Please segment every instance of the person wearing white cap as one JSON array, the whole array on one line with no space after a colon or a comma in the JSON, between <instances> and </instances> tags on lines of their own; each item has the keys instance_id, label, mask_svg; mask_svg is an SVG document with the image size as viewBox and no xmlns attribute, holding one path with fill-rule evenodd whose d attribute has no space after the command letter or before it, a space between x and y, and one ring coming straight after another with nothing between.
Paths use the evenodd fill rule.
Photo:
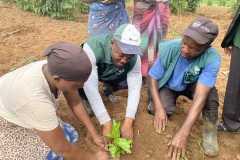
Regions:
<instances>
[{"instance_id":1,"label":"person wearing white cap","mask_svg":"<svg viewBox=\"0 0 240 160\"><path fill-rule=\"evenodd\" d=\"M159 45L159 57L150 70L148 74L148 80L151 96L151 100L148 107L150 113L154 115L154 126L159 133L166 129L168 117L174 113L177 98L181 95L185 96L192 100L190 108L185 121L178 131L169 142L169 146L168 155L169 157L173 156L173 159L178 159L185 156L185 147L188 135L202 110L204 124L202 132L204 153L209 156L217 156L219 152L217 137L217 124L219 100L217 90L214 85L215 85L221 61L221 56L215 48L210 45L218 35L218 25L211 20L206 18L197 18L184 30L182 39L174 39Z\"/></svg>"},{"instance_id":2,"label":"person wearing white cap","mask_svg":"<svg viewBox=\"0 0 240 160\"><path fill-rule=\"evenodd\" d=\"M138 56L142 54L140 47L140 34L138 30L131 24L123 24L115 31L114 35L98 35L89 37L82 45L83 49L87 54L92 64L93 69L89 78L85 84L83 90L81 88L79 91L80 95L85 103L87 110L91 107L93 111L100 123L103 127L103 135L107 134L111 132L112 122L110 117L105 107L102 99L98 90L98 82L100 81L106 83L111 86L115 90L124 89L128 88L128 103L127 103L125 120L121 126L122 137L129 139L133 139L133 123L139 102L142 79L141 68L141 63L140 56ZM105 93L105 95L109 97L112 93ZM86 105L86 104L90 103L90 105Z\"/></svg>"}]
</instances>

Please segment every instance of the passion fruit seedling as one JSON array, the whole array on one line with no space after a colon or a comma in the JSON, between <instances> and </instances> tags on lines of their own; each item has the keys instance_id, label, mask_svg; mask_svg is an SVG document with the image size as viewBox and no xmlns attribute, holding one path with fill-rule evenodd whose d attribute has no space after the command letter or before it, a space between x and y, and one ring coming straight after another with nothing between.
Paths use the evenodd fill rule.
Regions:
<instances>
[{"instance_id":1,"label":"passion fruit seedling","mask_svg":"<svg viewBox=\"0 0 240 160\"><path fill-rule=\"evenodd\" d=\"M117 121L113 120L112 131L110 134L106 134L106 136L113 139L113 143L111 144L109 144L109 151L112 157L114 158L118 157L122 154L125 154L125 152L127 153L131 153L131 144L133 141L134 140L130 140L123 138L119 137L121 136L120 127L121 126L120 122L115 122Z\"/></svg>"}]
</instances>

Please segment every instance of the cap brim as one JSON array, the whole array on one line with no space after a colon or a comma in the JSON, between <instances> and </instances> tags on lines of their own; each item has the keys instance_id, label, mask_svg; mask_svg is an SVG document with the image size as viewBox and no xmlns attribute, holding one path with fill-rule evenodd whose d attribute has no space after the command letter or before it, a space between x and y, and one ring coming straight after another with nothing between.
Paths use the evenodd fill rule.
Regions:
<instances>
[{"instance_id":1,"label":"cap brim","mask_svg":"<svg viewBox=\"0 0 240 160\"><path fill-rule=\"evenodd\" d=\"M182 34L183 36L187 36L191 37L195 42L196 40L196 43L201 44L205 44L209 42L210 40L206 38L197 32L191 29L187 28Z\"/></svg>"},{"instance_id":2,"label":"cap brim","mask_svg":"<svg viewBox=\"0 0 240 160\"><path fill-rule=\"evenodd\" d=\"M141 50L140 46L138 46L126 44L122 42L118 41L119 46L121 50L124 54L135 54L142 55L142 50Z\"/></svg>"}]
</instances>

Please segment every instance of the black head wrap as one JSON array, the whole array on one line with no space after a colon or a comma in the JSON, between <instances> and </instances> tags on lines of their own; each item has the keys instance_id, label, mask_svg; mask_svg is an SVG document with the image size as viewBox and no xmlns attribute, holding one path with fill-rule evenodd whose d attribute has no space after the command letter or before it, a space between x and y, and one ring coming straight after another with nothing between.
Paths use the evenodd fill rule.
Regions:
<instances>
[{"instance_id":1,"label":"black head wrap","mask_svg":"<svg viewBox=\"0 0 240 160\"><path fill-rule=\"evenodd\" d=\"M87 55L83 49L79 46L68 42L58 42L48 47L48 48L43 55L43 57L48 56L47 63L49 71L52 75L57 75L61 78L68 81L86 81L90 75L92 70L92 66L90 61Z\"/></svg>"}]
</instances>

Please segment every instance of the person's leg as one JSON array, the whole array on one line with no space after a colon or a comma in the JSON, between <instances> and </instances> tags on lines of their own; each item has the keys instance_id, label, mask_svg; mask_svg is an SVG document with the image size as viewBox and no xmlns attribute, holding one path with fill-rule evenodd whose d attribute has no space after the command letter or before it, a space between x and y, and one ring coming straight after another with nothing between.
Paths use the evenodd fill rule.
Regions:
<instances>
[{"instance_id":1,"label":"person's leg","mask_svg":"<svg viewBox=\"0 0 240 160\"><path fill-rule=\"evenodd\" d=\"M79 136L76 130L69 124L65 122L64 122L60 119L59 118L60 125L63 130L65 136L70 143L74 144L78 141L79 137ZM46 160L63 160L63 158L61 157L59 157L51 150L48 154L46 158Z\"/></svg>"},{"instance_id":2,"label":"person's leg","mask_svg":"<svg viewBox=\"0 0 240 160\"><path fill-rule=\"evenodd\" d=\"M0 158L1 160L14 159L30 159L35 160L40 159L44 159L50 150L50 149L40 138L33 129L28 129L14 124L0 117Z\"/></svg>"},{"instance_id":3,"label":"person's leg","mask_svg":"<svg viewBox=\"0 0 240 160\"><path fill-rule=\"evenodd\" d=\"M87 97L85 93L83 88L79 88L78 91L79 94L83 102L85 108L89 116L93 116L94 114L94 113L89 102Z\"/></svg>"},{"instance_id":4,"label":"person's leg","mask_svg":"<svg viewBox=\"0 0 240 160\"><path fill-rule=\"evenodd\" d=\"M218 112L219 100L217 88L213 87L210 92L208 96L202 111L203 120L204 124L202 132L203 140L203 145L204 153L209 156L217 156L219 152L217 136L217 126ZM188 97L189 99L193 99L196 87L197 82L194 83L188 86L184 92L184 95Z\"/></svg>"},{"instance_id":5,"label":"person's leg","mask_svg":"<svg viewBox=\"0 0 240 160\"><path fill-rule=\"evenodd\" d=\"M103 87L102 85L101 91L107 98L108 96L109 101L113 102L114 103L118 103L119 101L119 97L114 94L114 90L115 91L123 89L127 89L128 87L127 80L127 76L125 76L121 78L116 80L111 81L103 82Z\"/></svg>"},{"instance_id":6,"label":"person's leg","mask_svg":"<svg viewBox=\"0 0 240 160\"><path fill-rule=\"evenodd\" d=\"M229 76L228 78L225 96L223 110L222 114L222 118L223 122L220 122L218 129L218 131L239 131L240 133L240 62L240 48L233 46L233 50L231 59Z\"/></svg>"},{"instance_id":7,"label":"person's leg","mask_svg":"<svg viewBox=\"0 0 240 160\"><path fill-rule=\"evenodd\" d=\"M178 98L178 93L171 90L167 88L164 87L159 90L159 95L162 102L163 106L165 109L167 115L169 116L173 114L175 110L176 102L177 96ZM152 102L153 101L150 101L148 107L149 113L153 115L155 114L155 108Z\"/></svg>"}]
</instances>

